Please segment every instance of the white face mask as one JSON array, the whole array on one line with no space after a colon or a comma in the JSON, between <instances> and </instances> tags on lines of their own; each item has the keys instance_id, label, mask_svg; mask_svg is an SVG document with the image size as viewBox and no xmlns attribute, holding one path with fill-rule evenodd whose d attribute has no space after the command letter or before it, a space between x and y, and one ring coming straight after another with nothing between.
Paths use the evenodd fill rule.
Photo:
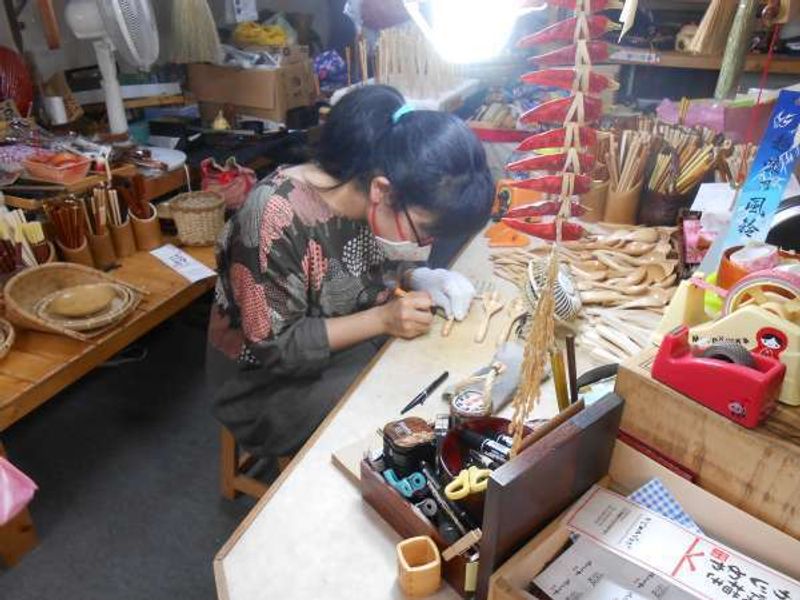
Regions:
<instances>
[{"instance_id":1,"label":"white face mask","mask_svg":"<svg viewBox=\"0 0 800 600\"><path fill-rule=\"evenodd\" d=\"M384 238L374 233L376 229L374 215L375 207L373 206L368 220L375 239L383 251L385 256L389 261L398 262L427 262L432 250L432 245L421 246L414 242L409 240L403 241L395 241Z\"/></svg>"},{"instance_id":2,"label":"white face mask","mask_svg":"<svg viewBox=\"0 0 800 600\"><path fill-rule=\"evenodd\" d=\"M375 235L376 241L383 251L386 257L389 261L400 262L426 262L431 254L432 245L422 246L410 241L392 241Z\"/></svg>"}]
</instances>

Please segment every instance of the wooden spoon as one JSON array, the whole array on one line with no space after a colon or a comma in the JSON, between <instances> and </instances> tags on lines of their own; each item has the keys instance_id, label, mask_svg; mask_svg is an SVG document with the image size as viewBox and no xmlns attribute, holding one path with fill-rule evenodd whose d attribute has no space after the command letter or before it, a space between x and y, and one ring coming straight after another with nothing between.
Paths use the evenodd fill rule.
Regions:
<instances>
[{"instance_id":1,"label":"wooden spoon","mask_svg":"<svg viewBox=\"0 0 800 600\"><path fill-rule=\"evenodd\" d=\"M507 311L510 319L507 326L498 338L498 347L501 346L510 339L514 327L518 320L525 316L528 312L528 307L524 299L520 297L517 297L508 304Z\"/></svg>"},{"instance_id":2,"label":"wooden spoon","mask_svg":"<svg viewBox=\"0 0 800 600\"><path fill-rule=\"evenodd\" d=\"M504 303L501 301L499 292L495 291L487 291L482 294L481 299L484 312L484 317L478 330L475 337L475 343L484 343L487 334L491 318L504 307Z\"/></svg>"}]
</instances>

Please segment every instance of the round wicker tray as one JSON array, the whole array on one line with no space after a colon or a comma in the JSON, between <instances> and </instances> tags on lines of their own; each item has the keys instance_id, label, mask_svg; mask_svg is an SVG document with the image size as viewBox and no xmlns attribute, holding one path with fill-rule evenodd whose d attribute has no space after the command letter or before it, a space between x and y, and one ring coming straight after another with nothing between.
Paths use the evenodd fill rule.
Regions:
<instances>
[{"instance_id":1,"label":"round wicker tray","mask_svg":"<svg viewBox=\"0 0 800 600\"><path fill-rule=\"evenodd\" d=\"M0 359L4 358L8 353L13 345L15 340L15 331L13 325L7 320L0 318Z\"/></svg>"},{"instance_id":2,"label":"round wicker tray","mask_svg":"<svg viewBox=\"0 0 800 600\"><path fill-rule=\"evenodd\" d=\"M40 331L57 333L85 341L94 335L98 335L134 311L141 300L141 293L133 288L96 269L78 264L55 262L25 269L10 279L4 289L6 316L12 323L20 327ZM102 324L99 320L90 331L78 331L51 318L43 318L37 311L39 303L48 296L74 286L95 283L106 283L125 288L130 297L110 322Z\"/></svg>"},{"instance_id":3,"label":"round wicker tray","mask_svg":"<svg viewBox=\"0 0 800 600\"><path fill-rule=\"evenodd\" d=\"M119 284L107 284L114 289L116 296L108 307L98 313L79 318L60 316L49 311L49 305L61 294L62 290L55 291L39 300L34 307L35 314L44 321L48 321L58 326L81 332L89 331L114 324L128 314L131 305L135 300L135 295L130 288Z\"/></svg>"}]
</instances>

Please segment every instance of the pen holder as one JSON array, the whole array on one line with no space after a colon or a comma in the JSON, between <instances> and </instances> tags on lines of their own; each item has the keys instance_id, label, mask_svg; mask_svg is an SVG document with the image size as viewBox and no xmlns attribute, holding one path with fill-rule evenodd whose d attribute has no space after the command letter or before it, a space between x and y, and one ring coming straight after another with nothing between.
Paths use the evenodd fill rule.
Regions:
<instances>
[{"instance_id":1,"label":"pen holder","mask_svg":"<svg viewBox=\"0 0 800 600\"><path fill-rule=\"evenodd\" d=\"M88 241L84 238L82 245L76 249L69 248L63 245L60 241L56 241L59 251L65 262L68 262L82 265L94 268L95 265L93 257L89 247Z\"/></svg>"},{"instance_id":2,"label":"pen holder","mask_svg":"<svg viewBox=\"0 0 800 600\"><path fill-rule=\"evenodd\" d=\"M108 232L101 235L89 234L89 242L90 250L93 257L96 268L103 270L108 270L116 265L117 259L111 236Z\"/></svg>"},{"instance_id":3,"label":"pen holder","mask_svg":"<svg viewBox=\"0 0 800 600\"><path fill-rule=\"evenodd\" d=\"M580 197L580 204L588 211L581 217L583 221L590 222L597 222L602 221L604 217L607 198L609 191L609 180L592 180L590 191Z\"/></svg>"},{"instance_id":4,"label":"pen holder","mask_svg":"<svg viewBox=\"0 0 800 600\"><path fill-rule=\"evenodd\" d=\"M637 214L642 187L642 180L637 185L630 189L621 191L609 186L605 207L603 221L611 223L636 225Z\"/></svg>"},{"instance_id":5,"label":"pen holder","mask_svg":"<svg viewBox=\"0 0 800 600\"><path fill-rule=\"evenodd\" d=\"M649 190L646 190L639 207L638 223L649 226L676 226L678 214L681 208L688 207L691 203L691 199L695 197L696 187L684 194L665 194Z\"/></svg>"},{"instance_id":6,"label":"pen holder","mask_svg":"<svg viewBox=\"0 0 800 600\"><path fill-rule=\"evenodd\" d=\"M120 258L124 258L130 256L136 252L136 244L130 218L128 218L120 226L110 225L111 236L116 255Z\"/></svg>"},{"instance_id":7,"label":"pen holder","mask_svg":"<svg viewBox=\"0 0 800 600\"><path fill-rule=\"evenodd\" d=\"M142 251L149 251L159 247L163 244L159 221L155 207L149 203L150 215L147 219L141 219L131 213L130 218L132 225L137 248Z\"/></svg>"},{"instance_id":8,"label":"pen holder","mask_svg":"<svg viewBox=\"0 0 800 600\"><path fill-rule=\"evenodd\" d=\"M437 591L441 583L441 560L438 548L431 538L427 536L418 536L401 541L397 546L398 582L404 593L411 597L424 597L432 594Z\"/></svg>"}]
</instances>

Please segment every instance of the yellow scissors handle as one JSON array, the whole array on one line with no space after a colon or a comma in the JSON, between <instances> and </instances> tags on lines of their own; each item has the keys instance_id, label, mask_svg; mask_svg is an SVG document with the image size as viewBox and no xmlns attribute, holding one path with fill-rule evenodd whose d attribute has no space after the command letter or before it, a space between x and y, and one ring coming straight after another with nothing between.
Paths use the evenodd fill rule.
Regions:
<instances>
[{"instance_id":1,"label":"yellow scissors handle","mask_svg":"<svg viewBox=\"0 0 800 600\"><path fill-rule=\"evenodd\" d=\"M491 470L487 469L480 469L472 465L469 469L462 470L445 488L445 495L450 500L462 500L471 494L485 491L488 485L488 480L491 474Z\"/></svg>"}]
</instances>

